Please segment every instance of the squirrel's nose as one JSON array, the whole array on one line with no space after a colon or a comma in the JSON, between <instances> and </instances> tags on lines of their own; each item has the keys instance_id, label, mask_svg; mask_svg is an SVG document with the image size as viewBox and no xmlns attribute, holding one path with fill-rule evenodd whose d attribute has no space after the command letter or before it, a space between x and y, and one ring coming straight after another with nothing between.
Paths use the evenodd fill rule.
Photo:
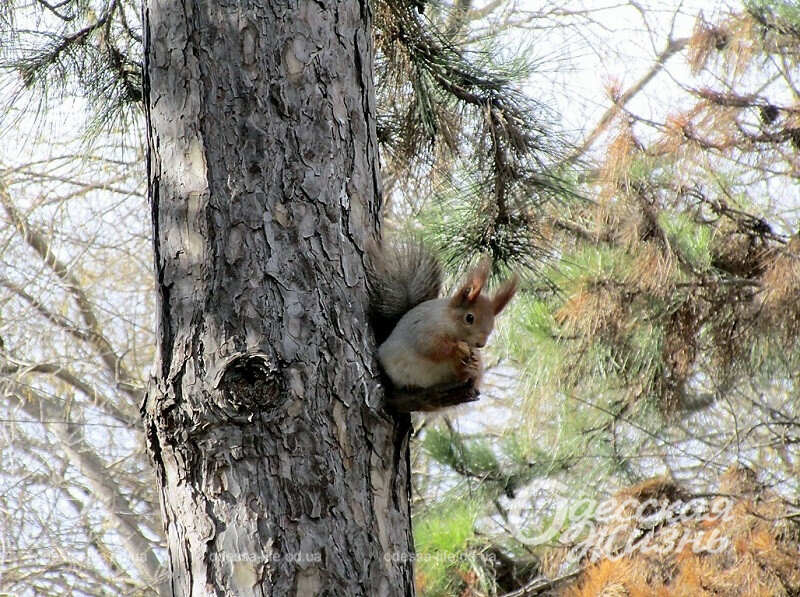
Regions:
<instances>
[{"instance_id":1,"label":"squirrel's nose","mask_svg":"<svg viewBox=\"0 0 800 597\"><path fill-rule=\"evenodd\" d=\"M486 341L484 340L485 341L476 342L475 346L478 348L482 348L486 345Z\"/></svg>"}]
</instances>

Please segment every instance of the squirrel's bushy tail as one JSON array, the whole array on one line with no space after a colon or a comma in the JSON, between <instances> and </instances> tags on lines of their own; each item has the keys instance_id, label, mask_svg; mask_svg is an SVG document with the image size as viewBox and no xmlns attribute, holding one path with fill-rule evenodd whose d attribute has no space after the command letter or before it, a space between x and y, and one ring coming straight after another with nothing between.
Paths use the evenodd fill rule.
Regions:
<instances>
[{"instance_id":1,"label":"squirrel's bushy tail","mask_svg":"<svg viewBox=\"0 0 800 597\"><path fill-rule=\"evenodd\" d=\"M366 267L370 308L370 315L378 343L383 342L403 315L422 302L437 298L441 289L442 271L437 259L420 242L408 241L379 244L373 241L367 247Z\"/></svg>"}]
</instances>

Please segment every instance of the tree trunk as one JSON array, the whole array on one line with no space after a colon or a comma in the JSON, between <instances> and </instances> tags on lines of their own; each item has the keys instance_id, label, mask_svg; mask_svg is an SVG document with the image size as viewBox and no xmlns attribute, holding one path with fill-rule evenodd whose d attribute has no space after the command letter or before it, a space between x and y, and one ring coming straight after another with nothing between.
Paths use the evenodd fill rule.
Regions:
<instances>
[{"instance_id":1,"label":"tree trunk","mask_svg":"<svg viewBox=\"0 0 800 597\"><path fill-rule=\"evenodd\" d=\"M168 544L173 593L177 595L413 595L411 564L400 557L412 551L409 511L408 421L386 415L376 377L374 342L366 324L366 290L362 258L365 238L376 231L380 203L372 67L371 17L367 0L277 3L265 0L205 2L144 0L145 92L148 130L148 180L154 228L159 352L143 412L149 449L157 471Z\"/></svg>"}]
</instances>

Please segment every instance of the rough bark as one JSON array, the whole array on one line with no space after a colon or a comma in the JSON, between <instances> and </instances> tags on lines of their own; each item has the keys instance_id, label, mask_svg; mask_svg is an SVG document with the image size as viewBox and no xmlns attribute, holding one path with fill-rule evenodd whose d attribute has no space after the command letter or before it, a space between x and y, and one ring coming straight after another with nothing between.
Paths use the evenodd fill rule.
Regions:
<instances>
[{"instance_id":1,"label":"rough bark","mask_svg":"<svg viewBox=\"0 0 800 597\"><path fill-rule=\"evenodd\" d=\"M148 115L148 182L152 208L158 296L158 356L143 412L150 454L156 466L168 541L173 593L177 595L412 595L411 565L401 557L412 550L408 496L408 420L387 415L381 404L372 336L367 327L363 250L366 236L375 232L380 204L378 177L369 8L366 1L276 3L264 0L205 2L144 0L145 94Z\"/></svg>"}]
</instances>

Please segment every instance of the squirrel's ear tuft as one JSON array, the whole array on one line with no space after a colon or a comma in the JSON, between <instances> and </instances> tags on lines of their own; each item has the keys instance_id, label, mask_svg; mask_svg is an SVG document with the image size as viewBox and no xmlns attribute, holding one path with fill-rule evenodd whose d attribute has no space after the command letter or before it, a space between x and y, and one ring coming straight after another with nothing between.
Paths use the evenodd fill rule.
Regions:
<instances>
[{"instance_id":1,"label":"squirrel's ear tuft","mask_svg":"<svg viewBox=\"0 0 800 597\"><path fill-rule=\"evenodd\" d=\"M501 286L495 294L492 299L493 310L495 315L499 314L512 299L517 289L518 279L517 275L515 274Z\"/></svg>"},{"instance_id":2,"label":"squirrel's ear tuft","mask_svg":"<svg viewBox=\"0 0 800 597\"><path fill-rule=\"evenodd\" d=\"M467 305L475 301L480 294L488 278L491 262L488 258L485 258L474 268L469 272L465 281L451 300L451 306L457 307Z\"/></svg>"}]
</instances>

